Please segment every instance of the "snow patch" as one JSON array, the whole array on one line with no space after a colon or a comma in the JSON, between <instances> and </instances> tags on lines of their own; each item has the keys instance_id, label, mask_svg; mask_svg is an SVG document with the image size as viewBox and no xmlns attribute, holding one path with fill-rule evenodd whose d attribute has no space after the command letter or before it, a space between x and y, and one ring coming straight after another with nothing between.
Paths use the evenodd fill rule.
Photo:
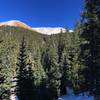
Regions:
<instances>
[{"instance_id":1,"label":"snow patch","mask_svg":"<svg viewBox=\"0 0 100 100\"><path fill-rule=\"evenodd\" d=\"M69 30L70 33L75 32L73 30Z\"/></svg>"},{"instance_id":2,"label":"snow patch","mask_svg":"<svg viewBox=\"0 0 100 100\"><path fill-rule=\"evenodd\" d=\"M10 99L11 100L16 100L16 95L15 94L11 94Z\"/></svg>"},{"instance_id":3,"label":"snow patch","mask_svg":"<svg viewBox=\"0 0 100 100\"><path fill-rule=\"evenodd\" d=\"M62 96L57 99L60 100L94 100L94 97L92 96L88 96L88 92L84 93L84 96L83 93L78 95L75 95L73 89L69 88L67 88L67 95Z\"/></svg>"},{"instance_id":4,"label":"snow patch","mask_svg":"<svg viewBox=\"0 0 100 100\"><path fill-rule=\"evenodd\" d=\"M57 34L61 32L62 30L63 33L66 32L66 29L61 27L36 27L38 28L33 28L33 30L35 30L37 32L44 34L48 34L49 35L53 34Z\"/></svg>"}]
</instances>

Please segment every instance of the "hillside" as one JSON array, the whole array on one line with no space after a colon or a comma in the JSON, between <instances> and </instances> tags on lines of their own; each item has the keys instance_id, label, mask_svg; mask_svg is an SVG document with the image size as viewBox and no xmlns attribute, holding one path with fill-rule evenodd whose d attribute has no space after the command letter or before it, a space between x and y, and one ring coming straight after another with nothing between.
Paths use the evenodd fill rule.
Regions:
<instances>
[{"instance_id":1,"label":"hillside","mask_svg":"<svg viewBox=\"0 0 100 100\"><path fill-rule=\"evenodd\" d=\"M51 60L52 56L56 54L56 56L54 56L54 60L55 58L57 62L58 56L58 46L65 46L66 44L66 50L63 52L67 52L69 48L70 45L73 46L72 43L72 36L75 34L69 32L57 34L51 35L46 35L38 33L38 32L27 29L21 27L9 26L0 26L0 75L5 77L5 82L1 84L0 83L0 88L2 88L2 91L6 89L7 91L11 91L14 89L11 87L14 87L12 82L10 81L14 80L14 77L16 77L16 63L18 62L18 58L20 47L21 42L23 37L25 38L26 44L26 52L28 57L27 62L32 62L32 70L36 80L35 81L36 86L39 86L41 81L45 76L46 78L45 74L44 69L46 65L44 64L48 61L44 61L44 60L48 59L44 57L49 54L51 56L50 58ZM54 52L55 54L52 53ZM0 96L2 93L1 91L1 93ZM8 97L8 92L7 95Z\"/></svg>"},{"instance_id":2,"label":"hillside","mask_svg":"<svg viewBox=\"0 0 100 100\"><path fill-rule=\"evenodd\" d=\"M26 24L18 20L10 20L12 21L0 22L0 26L11 26L20 27L26 29L32 30L32 28Z\"/></svg>"},{"instance_id":3,"label":"hillside","mask_svg":"<svg viewBox=\"0 0 100 100\"><path fill-rule=\"evenodd\" d=\"M62 27L32 27L23 22L22 22L18 20L9 20L11 21L1 22L0 21L0 26L5 26L18 27L26 29L40 33L49 35L53 34L57 34L61 32L61 30L64 34L66 31L66 29ZM74 32L71 30L69 30L69 32Z\"/></svg>"}]
</instances>

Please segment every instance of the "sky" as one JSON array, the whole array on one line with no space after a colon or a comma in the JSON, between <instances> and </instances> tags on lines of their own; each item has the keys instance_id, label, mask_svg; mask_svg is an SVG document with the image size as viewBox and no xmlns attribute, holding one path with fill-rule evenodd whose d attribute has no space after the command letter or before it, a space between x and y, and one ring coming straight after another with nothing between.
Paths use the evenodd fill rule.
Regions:
<instances>
[{"instance_id":1,"label":"sky","mask_svg":"<svg viewBox=\"0 0 100 100\"><path fill-rule=\"evenodd\" d=\"M70 27L68 28L73 29L75 21L75 20L80 19L80 15L83 5L83 0L0 0L0 22L12 20L19 20L33 27Z\"/></svg>"}]
</instances>

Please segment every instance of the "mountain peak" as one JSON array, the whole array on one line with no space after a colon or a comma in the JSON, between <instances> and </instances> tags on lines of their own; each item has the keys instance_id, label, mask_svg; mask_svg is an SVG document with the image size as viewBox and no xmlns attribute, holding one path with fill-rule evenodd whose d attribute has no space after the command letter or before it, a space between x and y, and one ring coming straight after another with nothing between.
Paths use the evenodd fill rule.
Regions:
<instances>
[{"instance_id":1,"label":"mountain peak","mask_svg":"<svg viewBox=\"0 0 100 100\"><path fill-rule=\"evenodd\" d=\"M26 24L18 20L13 20L5 22L0 22L0 26L10 26L21 27L27 29L31 29L32 31L32 28Z\"/></svg>"},{"instance_id":2,"label":"mountain peak","mask_svg":"<svg viewBox=\"0 0 100 100\"><path fill-rule=\"evenodd\" d=\"M45 34L51 35L52 34L57 34L61 32L62 30L63 33L66 32L66 29L61 27L36 27L38 28L34 28L32 29L40 33Z\"/></svg>"},{"instance_id":3,"label":"mountain peak","mask_svg":"<svg viewBox=\"0 0 100 100\"><path fill-rule=\"evenodd\" d=\"M53 34L57 34L61 32L62 30L63 33L66 32L66 29L62 27L33 27L33 28L22 22L18 20L9 20L11 21L1 22L0 21L0 26L10 26L19 27L33 31L44 34L48 34L49 35ZM69 30L69 32L74 32L71 30Z\"/></svg>"}]
</instances>

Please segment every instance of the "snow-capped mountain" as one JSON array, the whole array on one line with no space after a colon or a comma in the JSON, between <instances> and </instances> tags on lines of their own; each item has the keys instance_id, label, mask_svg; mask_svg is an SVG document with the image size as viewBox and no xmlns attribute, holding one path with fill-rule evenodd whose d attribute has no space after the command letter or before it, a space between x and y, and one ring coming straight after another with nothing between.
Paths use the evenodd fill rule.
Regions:
<instances>
[{"instance_id":1,"label":"snow-capped mountain","mask_svg":"<svg viewBox=\"0 0 100 100\"><path fill-rule=\"evenodd\" d=\"M60 33L62 30L63 33L66 32L66 29L61 27L37 27L39 28L34 28L32 29L40 33L44 34L48 34L48 35Z\"/></svg>"},{"instance_id":2,"label":"snow-capped mountain","mask_svg":"<svg viewBox=\"0 0 100 100\"><path fill-rule=\"evenodd\" d=\"M31 27L24 23L18 20L10 20L12 21L0 22L0 26L10 26L21 27L27 29L33 29Z\"/></svg>"},{"instance_id":3,"label":"snow-capped mountain","mask_svg":"<svg viewBox=\"0 0 100 100\"><path fill-rule=\"evenodd\" d=\"M63 33L66 32L66 29L61 27L38 27L34 28L33 26L33 28L22 22L18 20L13 20L5 22L0 22L0 26L12 26L19 27L27 29L38 32L39 33L51 35L52 34L57 34L61 32L62 30ZM71 30L69 30L69 32L74 32Z\"/></svg>"}]
</instances>

